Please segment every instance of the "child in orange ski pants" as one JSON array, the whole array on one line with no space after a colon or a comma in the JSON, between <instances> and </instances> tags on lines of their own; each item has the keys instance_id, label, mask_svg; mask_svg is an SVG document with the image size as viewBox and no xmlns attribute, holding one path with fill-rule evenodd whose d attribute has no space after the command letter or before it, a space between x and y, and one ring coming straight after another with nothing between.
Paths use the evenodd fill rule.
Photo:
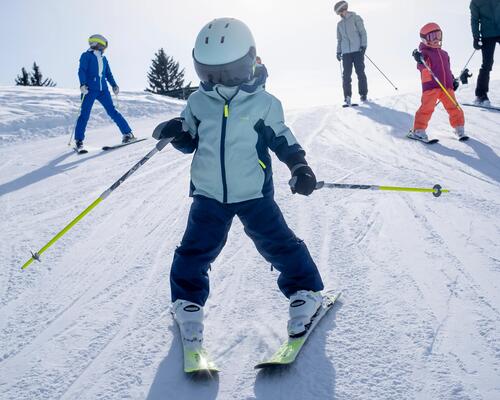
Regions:
<instances>
[{"instance_id":1,"label":"child in orange ski pants","mask_svg":"<svg viewBox=\"0 0 500 400\"><path fill-rule=\"evenodd\" d=\"M414 130L426 130L426 129L434 111L438 101L442 103L449 115L449 119L450 123L453 128L463 127L465 123L464 112L454 104L448 97L440 87L423 92L420 108L416 112L414 123ZM456 101L454 90L450 89L448 91L451 97Z\"/></svg>"}]
</instances>

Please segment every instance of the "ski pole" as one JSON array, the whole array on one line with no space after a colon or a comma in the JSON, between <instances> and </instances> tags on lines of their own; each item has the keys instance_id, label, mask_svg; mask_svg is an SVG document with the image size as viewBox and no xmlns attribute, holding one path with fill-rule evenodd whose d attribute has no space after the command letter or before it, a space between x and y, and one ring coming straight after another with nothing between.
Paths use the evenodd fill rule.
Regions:
<instances>
[{"instance_id":1,"label":"ski pole","mask_svg":"<svg viewBox=\"0 0 500 400\"><path fill-rule=\"evenodd\" d=\"M75 118L75 123L72 130L70 132L70 137L68 142L68 146L71 146L71 143L73 139L74 133L76 129L77 121L81 113L81 109L83 104L83 101L85 97L85 95L84 93L81 97L81 101L80 106L78 111L78 115L76 119Z\"/></svg>"},{"instance_id":2,"label":"ski pole","mask_svg":"<svg viewBox=\"0 0 500 400\"><path fill-rule=\"evenodd\" d=\"M432 76L433 78L443 91L446 95L459 110L462 110L459 104L458 103L450 94L434 73L431 68L430 68L422 57L420 57L422 63Z\"/></svg>"},{"instance_id":3,"label":"ski pole","mask_svg":"<svg viewBox=\"0 0 500 400\"><path fill-rule=\"evenodd\" d=\"M32 257L20 268L24 270L35 260L41 262L40 256L50 247L65 234L84 217L101 202L104 200L117 188L152 157L170 143L173 138L166 138L159 141L152 150L106 190L82 212L57 234L37 252L31 252Z\"/></svg>"},{"instance_id":4,"label":"ski pole","mask_svg":"<svg viewBox=\"0 0 500 400\"><path fill-rule=\"evenodd\" d=\"M375 67L383 76L394 88L397 92L398 89L392 82L381 70L370 58L366 53L365 56Z\"/></svg>"},{"instance_id":5,"label":"ski pole","mask_svg":"<svg viewBox=\"0 0 500 400\"><path fill-rule=\"evenodd\" d=\"M442 188L438 183L432 188L423 188L401 187L388 186L370 185L348 184L327 183L323 181L318 181L315 189L318 190L323 188L338 189L350 189L369 190L392 191L407 192L411 192L432 193L436 197L440 197L442 193L449 193L450 191Z\"/></svg>"}]
</instances>

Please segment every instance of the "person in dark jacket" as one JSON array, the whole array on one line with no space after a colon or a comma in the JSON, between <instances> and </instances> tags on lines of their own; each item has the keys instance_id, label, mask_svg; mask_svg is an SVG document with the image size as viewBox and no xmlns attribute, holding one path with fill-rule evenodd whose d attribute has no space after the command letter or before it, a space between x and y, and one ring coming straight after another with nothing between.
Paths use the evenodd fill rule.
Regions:
<instances>
[{"instance_id":1,"label":"person in dark jacket","mask_svg":"<svg viewBox=\"0 0 500 400\"><path fill-rule=\"evenodd\" d=\"M367 100L368 88L364 59L367 46L367 35L362 18L354 12L348 11L348 3L345 1L340 1L334 5L334 12L342 18L337 25L337 59L343 63L343 84L344 98L346 105L350 105L352 96L352 72L354 66L358 79L358 87L360 98L363 102Z\"/></svg>"},{"instance_id":2,"label":"person in dark jacket","mask_svg":"<svg viewBox=\"0 0 500 400\"><path fill-rule=\"evenodd\" d=\"M108 114L117 125L122 133L122 142L127 143L135 138L130 127L124 118L116 109L113 103L108 87L107 82L111 84L114 94L118 96L119 88L113 76L107 59L103 54L108 45L107 39L101 35L96 34L89 37L89 44L90 48L81 55L80 60L78 74L82 99L80 114L77 121L75 129L75 142L77 150L82 149L86 128L94 102L98 100L102 105Z\"/></svg>"},{"instance_id":3,"label":"person in dark jacket","mask_svg":"<svg viewBox=\"0 0 500 400\"><path fill-rule=\"evenodd\" d=\"M496 44L500 42L500 0L472 0L470 4L471 18L471 26L473 37L473 45L476 50L481 50L483 59L481 68L478 77L476 89L475 93L476 97L475 103L479 105L490 105L488 96L490 75L493 66Z\"/></svg>"}]
</instances>

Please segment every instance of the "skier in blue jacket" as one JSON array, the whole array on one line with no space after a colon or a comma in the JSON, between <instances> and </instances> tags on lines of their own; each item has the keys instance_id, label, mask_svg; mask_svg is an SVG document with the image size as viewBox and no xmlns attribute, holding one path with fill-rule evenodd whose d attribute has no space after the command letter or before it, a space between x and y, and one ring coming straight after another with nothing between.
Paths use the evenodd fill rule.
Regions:
<instances>
[{"instance_id":1,"label":"skier in blue jacket","mask_svg":"<svg viewBox=\"0 0 500 400\"><path fill-rule=\"evenodd\" d=\"M272 150L290 169L292 191L304 195L310 195L316 187L316 178L305 158L305 153L284 121L283 110L280 101L264 89L266 75L256 70L256 48L254 39L248 27L240 21L232 18L220 18L208 23L198 35L193 53L195 68L201 80L200 88L190 96L181 117L160 124L152 134L156 139L173 138L172 145L183 153L194 153L191 169L191 193L193 201L188 219L188 225L180 246L176 249L170 275L174 317L180 326L183 339L190 343L202 341L203 325L203 307L209 294L209 268L224 246L234 217L238 216L260 254L279 271L278 285L283 294L290 299L288 331L291 336L299 336L305 333L312 317L321 305L323 284L317 268L304 242L295 236L286 223L279 207L274 200L271 158L267 149Z\"/></svg>"},{"instance_id":2,"label":"skier in blue jacket","mask_svg":"<svg viewBox=\"0 0 500 400\"><path fill-rule=\"evenodd\" d=\"M101 35L91 35L88 41L90 48L81 55L80 60L78 73L82 98L80 114L78 118L75 130L75 141L77 150L82 148L86 128L90 115L91 109L96 99L100 102L108 114L117 125L122 133L122 142L127 143L135 138L130 127L124 118L116 109L113 103L108 87L107 82L111 84L114 94L118 96L119 88L115 81L108 63L107 59L103 54L108 45L107 39Z\"/></svg>"}]
</instances>

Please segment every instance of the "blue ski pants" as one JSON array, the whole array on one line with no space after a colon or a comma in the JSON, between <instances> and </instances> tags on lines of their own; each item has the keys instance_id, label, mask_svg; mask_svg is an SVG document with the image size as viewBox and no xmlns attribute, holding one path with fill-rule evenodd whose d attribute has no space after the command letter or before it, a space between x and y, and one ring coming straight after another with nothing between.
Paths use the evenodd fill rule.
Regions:
<instances>
[{"instance_id":1,"label":"blue ski pants","mask_svg":"<svg viewBox=\"0 0 500 400\"><path fill-rule=\"evenodd\" d=\"M97 100L101 103L107 113L119 128L122 134L126 134L132 131L130 127L124 118L116 109L113 103L110 92L106 89L101 91L89 91L88 94L84 95L82 101L80 113L77 122L75 130L75 140L84 140L86 128L94 102Z\"/></svg>"},{"instance_id":2,"label":"blue ski pants","mask_svg":"<svg viewBox=\"0 0 500 400\"><path fill-rule=\"evenodd\" d=\"M175 251L170 277L172 301L179 299L187 300L204 306L209 294L209 281L208 270L225 245L233 218L236 214L243 224L245 232L253 241L260 254L279 271L278 286L287 298L298 290L309 290L318 291L323 289L323 283L317 268L304 242L296 237L287 225L279 208L273 198L267 197L238 203L226 204L205 197L195 196L190 211L186 230L180 246Z\"/></svg>"}]
</instances>

